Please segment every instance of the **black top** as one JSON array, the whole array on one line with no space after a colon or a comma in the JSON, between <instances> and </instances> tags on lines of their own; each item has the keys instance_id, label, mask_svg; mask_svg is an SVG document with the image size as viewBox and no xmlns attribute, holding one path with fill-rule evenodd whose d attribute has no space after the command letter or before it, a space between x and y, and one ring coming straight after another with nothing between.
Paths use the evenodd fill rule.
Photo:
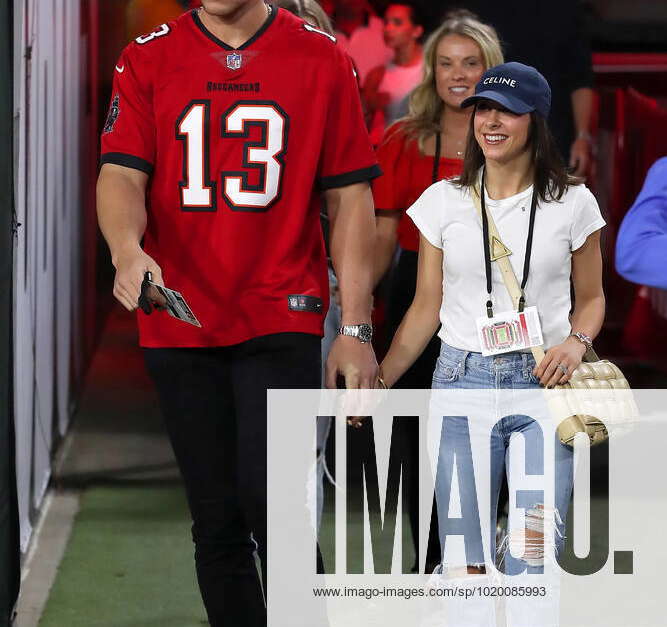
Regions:
<instances>
[{"instance_id":1,"label":"black top","mask_svg":"<svg viewBox=\"0 0 667 627\"><path fill-rule=\"evenodd\" d=\"M571 100L571 93L578 88L593 87L593 78L590 41L585 25L583 10L579 0L533 0L529 2L522 0L466 0L465 7L478 15L481 20L495 27L501 40L506 61L516 61L536 67L546 78L552 89L552 104L549 123L564 158L569 158L569 150L574 137L574 127Z\"/></svg>"}]
</instances>

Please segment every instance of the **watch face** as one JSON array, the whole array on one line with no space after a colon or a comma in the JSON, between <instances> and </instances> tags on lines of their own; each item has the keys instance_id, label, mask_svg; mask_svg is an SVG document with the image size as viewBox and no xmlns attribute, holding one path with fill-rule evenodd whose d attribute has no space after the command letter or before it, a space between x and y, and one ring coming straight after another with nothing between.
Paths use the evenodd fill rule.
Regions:
<instances>
[{"instance_id":1,"label":"watch face","mask_svg":"<svg viewBox=\"0 0 667 627\"><path fill-rule=\"evenodd\" d=\"M372 338L372 326L367 324L359 324L358 339L363 343L370 342Z\"/></svg>"}]
</instances>

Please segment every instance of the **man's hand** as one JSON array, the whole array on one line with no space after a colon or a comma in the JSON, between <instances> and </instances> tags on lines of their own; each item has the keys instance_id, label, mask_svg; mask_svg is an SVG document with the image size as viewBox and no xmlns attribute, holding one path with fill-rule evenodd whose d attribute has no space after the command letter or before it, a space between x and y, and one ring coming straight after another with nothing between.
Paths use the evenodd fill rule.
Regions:
<instances>
[{"instance_id":1,"label":"man's hand","mask_svg":"<svg viewBox=\"0 0 667 627\"><path fill-rule=\"evenodd\" d=\"M585 176L588 171L588 165L591 159L591 148L590 141L584 137L580 137L574 140L570 149L570 167L576 169L571 173L575 176Z\"/></svg>"},{"instance_id":2,"label":"man's hand","mask_svg":"<svg viewBox=\"0 0 667 627\"><path fill-rule=\"evenodd\" d=\"M339 374L343 376L348 389L366 388L370 389L374 388L378 373L378 366L371 343L361 343L357 338L339 335L332 345L327 361L325 383L327 388L336 389L336 379Z\"/></svg>"},{"instance_id":3,"label":"man's hand","mask_svg":"<svg viewBox=\"0 0 667 627\"><path fill-rule=\"evenodd\" d=\"M116 269L113 294L128 311L134 311L138 306L138 301L145 272L152 272L152 281L159 285L164 285L161 270L157 263L138 246L124 251L113 259L113 264Z\"/></svg>"}]
</instances>

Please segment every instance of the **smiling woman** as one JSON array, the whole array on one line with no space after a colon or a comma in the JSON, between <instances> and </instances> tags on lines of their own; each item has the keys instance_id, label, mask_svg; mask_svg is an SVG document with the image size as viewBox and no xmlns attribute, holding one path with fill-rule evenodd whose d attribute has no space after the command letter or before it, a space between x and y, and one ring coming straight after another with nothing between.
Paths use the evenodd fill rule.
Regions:
<instances>
[{"instance_id":1,"label":"smiling woman","mask_svg":"<svg viewBox=\"0 0 667 627\"><path fill-rule=\"evenodd\" d=\"M507 63L487 70L476 85L475 92L460 104L471 111L462 175L457 180L437 182L427 189L407 212L421 233L416 293L381 367L384 383L391 388L419 356L440 324L441 349L432 378L433 389L529 389L566 383L600 329L605 314L599 234L604 223L594 196L576 179L569 177L547 126L552 90L538 70L518 63ZM545 546L562 548L567 510L572 487L572 449L567 448L555 439L557 489L552 510L542 502L533 507L541 519L539 532L526 520L526 551L523 556L504 555L504 571L512 575L551 559ZM499 416L499 428L490 433L492 454L491 503L497 503L503 473L506 468L510 485L509 440L515 431L527 436L540 428L513 405ZM510 262L516 274L523 277L518 312L493 257L488 232L491 216L502 238L501 254L511 250ZM442 521L441 538L447 535L450 478L438 468L436 494ZM484 572L495 555L495 545L482 550L481 545L466 557L468 574ZM440 458L457 448L457 429L440 442ZM529 348L545 344L547 356L537 365ZM462 472L459 478L461 493L469 492L471 477ZM512 334L513 325L527 321L528 332ZM510 532L517 528L516 511L510 511ZM574 284L575 306L571 316L570 281ZM496 510L491 507L489 529L495 529Z\"/></svg>"},{"instance_id":2,"label":"smiling woman","mask_svg":"<svg viewBox=\"0 0 667 627\"><path fill-rule=\"evenodd\" d=\"M545 80L543 90L535 95L534 108L528 107L519 98L525 85L517 85L516 81L503 76L504 82L490 81L499 77L488 77L480 82L481 88L462 104L467 107L475 103L474 114L469 123L468 138L463 170L458 182L469 188L477 183L480 171L485 164L489 177L494 178L493 169L503 165L504 172L500 179L508 183L514 178L507 171L525 173L526 186L534 181L537 194L542 201L560 200L569 186L580 184L580 180L570 176L567 172L547 122L550 98L550 90ZM527 67L516 63L509 63L505 66L511 70ZM489 85L497 86L489 90Z\"/></svg>"},{"instance_id":3,"label":"smiling woman","mask_svg":"<svg viewBox=\"0 0 667 627\"><path fill-rule=\"evenodd\" d=\"M429 185L438 180L460 174L470 116L470 112L460 108L463 99L474 94L474 88L487 68L502 63L503 58L499 40L493 28L480 22L469 12L457 11L449 14L444 22L429 38L424 49L423 79L410 94L409 114L387 129L378 151L378 159L384 174L373 183L373 191L377 217L378 239L375 262L375 283L379 281L388 269L398 243L401 249L402 264L412 267L407 272L407 282L390 297L390 319L399 322L406 310L413 296L416 277L416 255L419 243L417 231L404 212ZM430 377L430 365L426 384Z\"/></svg>"},{"instance_id":4,"label":"smiling woman","mask_svg":"<svg viewBox=\"0 0 667 627\"><path fill-rule=\"evenodd\" d=\"M399 243L400 255L393 277L388 302L389 338L393 335L413 299L417 274L418 231L405 212L428 186L444 178L451 178L461 173L466 139L471 113L460 106L464 99L473 94L475 86L486 69L503 61L499 40L493 28L480 22L468 11L456 11L449 14L443 23L429 38L424 49L423 79L411 94L408 115L389 128L378 151L378 160L384 174L374 181L373 188L377 220L377 236L375 252L375 283L379 282L389 267ZM412 367L407 370L395 386L405 388L426 388L430 386L433 369L440 347L440 340L434 336ZM413 472L408 480L412 528L417 530L417 473ZM437 544L437 522L434 517L426 564L439 561L439 548ZM408 426L403 439L408 443L410 457L416 449L417 432Z\"/></svg>"},{"instance_id":5,"label":"smiling woman","mask_svg":"<svg viewBox=\"0 0 667 627\"><path fill-rule=\"evenodd\" d=\"M484 157L501 161L509 161L527 155L526 149L531 120L528 114L519 115L492 101L483 100L477 106L473 126L475 139L484 152Z\"/></svg>"}]
</instances>

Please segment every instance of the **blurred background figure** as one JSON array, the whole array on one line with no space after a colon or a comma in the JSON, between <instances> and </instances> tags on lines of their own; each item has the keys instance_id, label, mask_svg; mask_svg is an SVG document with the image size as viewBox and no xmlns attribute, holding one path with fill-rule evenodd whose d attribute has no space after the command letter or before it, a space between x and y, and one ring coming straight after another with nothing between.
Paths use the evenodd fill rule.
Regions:
<instances>
[{"instance_id":1,"label":"blurred background figure","mask_svg":"<svg viewBox=\"0 0 667 627\"><path fill-rule=\"evenodd\" d=\"M635 283L667 290L667 157L663 157L654 163L647 175L642 189L635 202L623 219L616 244L616 269L623 277Z\"/></svg>"},{"instance_id":2,"label":"blurred background figure","mask_svg":"<svg viewBox=\"0 0 667 627\"><path fill-rule=\"evenodd\" d=\"M385 43L383 34L384 30L383 21L376 14L368 0L336 0L334 12L332 18L335 28L335 35L339 44L351 57L357 70L360 83L363 84L368 72L373 68L387 63L393 57L393 51Z\"/></svg>"},{"instance_id":3,"label":"blurred background figure","mask_svg":"<svg viewBox=\"0 0 667 627\"><path fill-rule=\"evenodd\" d=\"M462 172L464 151L472 110L459 107L464 99L474 94L475 86L486 69L503 63L503 55L497 34L492 27L479 21L469 11L459 10L447 15L444 22L429 38L425 46L423 78L410 97L409 113L388 129L378 152L378 160L384 174L374 181L373 188L377 227L375 278L377 284L390 267L398 244L399 254L397 265L391 277L387 307L388 341L392 338L415 296L419 242L418 231L405 212L430 185L441 179L457 176ZM418 533L418 431L416 423L407 428L403 438L410 462L406 487L409 492L410 518L416 554ZM417 361L393 387L406 389L430 387L434 366L441 345L436 334ZM439 560L437 518L434 510L426 561L427 573Z\"/></svg>"},{"instance_id":4,"label":"blurred background figure","mask_svg":"<svg viewBox=\"0 0 667 627\"><path fill-rule=\"evenodd\" d=\"M576 175L586 175L590 163L592 142L591 133L591 121L594 79L592 69L590 39L585 26L583 12L580 0L564 0L557 2L546 0L535 0L531 2L520 0L465 0L464 5L497 30L507 59L534 66L543 74L551 86L553 98L549 124L564 159L573 168Z\"/></svg>"},{"instance_id":5,"label":"blurred background figure","mask_svg":"<svg viewBox=\"0 0 667 627\"><path fill-rule=\"evenodd\" d=\"M369 121L369 130L372 144L376 146L380 144L385 128L408 113L408 97L413 88L421 81L423 55L420 41L424 31L424 21L422 15L414 3L389 3L384 15L384 41L394 52L393 59L387 63L373 68L368 74L363 84L362 95Z\"/></svg>"}]
</instances>

